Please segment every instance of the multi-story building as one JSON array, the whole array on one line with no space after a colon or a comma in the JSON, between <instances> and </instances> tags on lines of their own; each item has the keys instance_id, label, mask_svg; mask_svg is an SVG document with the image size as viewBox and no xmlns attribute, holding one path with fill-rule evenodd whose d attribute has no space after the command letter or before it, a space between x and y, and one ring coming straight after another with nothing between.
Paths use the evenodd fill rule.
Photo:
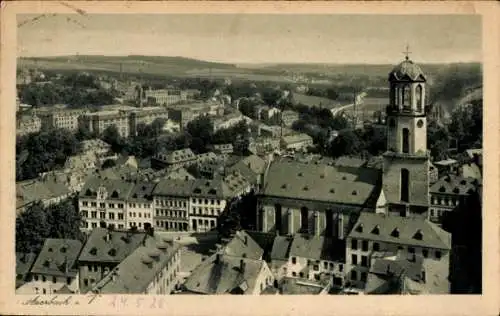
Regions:
<instances>
[{"instance_id":1,"label":"multi-story building","mask_svg":"<svg viewBox=\"0 0 500 316\"><path fill-rule=\"evenodd\" d=\"M145 90L142 96L141 104L159 105L164 106L169 106L180 102L187 101L187 94L185 91L177 89L161 89L155 90L151 89Z\"/></svg>"},{"instance_id":2,"label":"multi-story building","mask_svg":"<svg viewBox=\"0 0 500 316\"><path fill-rule=\"evenodd\" d=\"M251 123L252 121L251 119L245 116L239 112L234 112L215 118L213 122L214 132L217 132L218 130L225 129L235 126L241 122L245 121L247 123Z\"/></svg>"},{"instance_id":3,"label":"multi-story building","mask_svg":"<svg viewBox=\"0 0 500 316\"><path fill-rule=\"evenodd\" d=\"M197 163L198 159L197 155L194 154L190 148L182 149L170 152L171 153L160 152L154 155L151 159L151 166L156 169L162 169L166 168L170 171L175 170L179 168L184 168Z\"/></svg>"},{"instance_id":4,"label":"multi-story building","mask_svg":"<svg viewBox=\"0 0 500 316\"><path fill-rule=\"evenodd\" d=\"M144 244L136 249L120 263L106 276L93 287L92 292L96 294L132 294L167 295L171 293L175 288L180 270L181 257L180 246L177 244L163 240L160 236L155 238L149 238L145 240Z\"/></svg>"},{"instance_id":5,"label":"multi-story building","mask_svg":"<svg viewBox=\"0 0 500 316\"><path fill-rule=\"evenodd\" d=\"M42 126L42 122L40 118L35 115L24 115L17 119L17 123L16 134L19 136L28 135L26 134L36 133L40 131Z\"/></svg>"},{"instance_id":6,"label":"multi-story building","mask_svg":"<svg viewBox=\"0 0 500 316\"><path fill-rule=\"evenodd\" d=\"M248 150L253 153L257 155L265 155L271 153L272 153L280 148L280 139L269 137L261 137L251 140L248 146Z\"/></svg>"},{"instance_id":7,"label":"multi-story building","mask_svg":"<svg viewBox=\"0 0 500 316\"><path fill-rule=\"evenodd\" d=\"M16 182L16 212L21 212L30 205L36 202L41 202L46 207L50 205L58 203L71 195L72 193L66 183L55 178L42 176L40 179L20 181L21 182Z\"/></svg>"},{"instance_id":8,"label":"multi-story building","mask_svg":"<svg viewBox=\"0 0 500 316\"><path fill-rule=\"evenodd\" d=\"M362 212L346 240L346 278L352 287L364 290L370 269L372 259L386 257L388 253L395 254L399 253L406 257L422 256L427 262L430 272L438 274L442 278L440 282L445 282L449 292L449 284L447 278L449 274L451 245L451 235L426 219L419 217L403 217L395 215L391 215Z\"/></svg>"},{"instance_id":9,"label":"multi-story building","mask_svg":"<svg viewBox=\"0 0 500 316\"><path fill-rule=\"evenodd\" d=\"M148 227L153 227L154 209L153 191L156 184L149 182L140 182L135 184L128 197L127 202L126 216L127 228L135 227L139 229L148 229Z\"/></svg>"},{"instance_id":10,"label":"multi-story building","mask_svg":"<svg viewBox=\"0 0 500 316\"><path fill-rule=\"evenodd\" d=\"M157 119L161 119L168 120L168 110L163 107L144 107L139 110L133 111L130 114L129 122L130 124L130 135L137 135L137 126L140 124L149 125L153 123Z\"/></svg>"},{"instance_id":11,"label":"multi-story building","mask_svg":"<svg viewBox=\"0 0 500 316\"><path fill-rule=\"evenodd\" d=\"M312 137L306 134L302 133L301 133L290 135L281 137L281 146L286 149L292 149L297 151L301 150L305 150L308 147L313 145L313 141Z\"/></svg>"},{"instance_id":12,"label":"multi-story building","mask_svg":"<svg viewBox=\"0 0 500 316\"><path fill-rule=\"evenodd\" d=\"M471 193L475 192L479 183L475 178L465 178L454 175L448 175L443 177L433 184L430 189L430 195L431 197L430 202L429 215L428 219L437 224L442 224L442 219L444 218L445 214L452 211L458 207L460 203L464 203L467 198Z\"/></svg>"},{"instance_id":13,"label":"multi-story building","mask_svg":"<svg viewBox=\"0 0 500 316\"><path fill-rule=\"evenodd\" d=\"M152 238L148 233L136 231L119 231L100 227L93 230L87 239L78 258L79 284L80 292L85 293L89 291L103 278L107 275L120 263L138 248L142 246L148 238Z\"/></svg>"},{"instance_id":14,"label":"multi-story building","mask_svg":"<svg viewBox=\"0 0 500 316\"><path fill-rule=\"evenodd\" d=\"M85 126L92 132L96 132L101 135L107 128L111 126L115 126L118 132L121 137L129 137L130 133L130 114L128 111L118 110L105 110L91 113L87 113L82 119L81 123Z\"/></svg>"},{"instance_id":15,"label":"multi-story building","mask_svg":"<svg viewBox=\"0 0 500 316\"><path fill-rule=\"evenodd\" d=\"M42 128L51 128L66 129L72 131L76 131L79 126L80 118L90 112L85 109L71 109L54 107L52 108L41 108L34 111L39 118L40 116Z\"/></svg>"},{"instance_id":16,"label":"multi-story building","mask_svg":"<svg viewBox=\"0 0 500 316\"><path fill-rule=\"evenodd\" d=\"M223 155L232 154L234 150L233 147L232 143L229 143L225 144L214 144L213 147L213 151L214 153Z\"/></svg>"},{"instance_id":17,"label":"multi-story building","mask_svg":"<svg viewBox=\"0 0 500 316\"><path fill-rule=\"evenodd\" d=\"M27 282L16 290L16 294L55 294L63 288L68 288L71 293L79 293L79 272L76 265L78 256L82 248L82 244L79 240L61 239L49 239L45 240L44 244L31 270L31 281Z\"/></svg>"},{"instance_id":18,"label":"multi-story building","mask_svg":"<svg viewBox=\"0 0 500 316\"><path fill-rule=\"evenodd\" d=\"M82 227L83 230L99 227L101 222L108 226L112 226L118 229L125 229L127 226L126 218L127 212L126 204L129 196L134 187L134 183L119 179L107 179L99 177L93 177L86 182L79 196L79 210L83 220Z\"/></svg>"},{"instance_id":19,"label":"multi-story building","mask_svg":"<svg viewBox=\"0 0 500 316\"><path fill-rule=\"evenodd\" d=\"M159 230L176 231L189 231L189 198L191 194L192 186L192 181L173 179L162 179L155 187L152 193L154 204L154 219L155 229Z\"/></svg>"}]
</instances>

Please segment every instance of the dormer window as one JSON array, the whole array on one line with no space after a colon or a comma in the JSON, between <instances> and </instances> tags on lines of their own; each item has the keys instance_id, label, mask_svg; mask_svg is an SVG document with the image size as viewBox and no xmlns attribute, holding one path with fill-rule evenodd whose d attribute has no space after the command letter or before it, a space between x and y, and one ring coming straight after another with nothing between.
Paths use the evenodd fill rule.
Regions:
<instances>
[{"instance_id":1,"label":"dormer window","mask_svg":"<svg viewBox=\"0 0 500 316\"><path fill-rule=\"evenodd\" d=\"M108 255L112 256L112 257L116 256L116 249L113 248L109 250Z\"/></svg>"},{"instance_id":2,"label":"dormer window","mask_svg":"<svg viewBox=\"0 0 500 316\"><path fill-rule=\"evenodd\" d=\"M362 233L363 231L363 224L359 224L356 229L357 232Z\"/></svg>"},{"instance_id":3,"label":"dormer window","mask_svg":"<svg viewBox=\"0 0 500 316\"><path fill-rule=\"evenodd\" d=\"M467 184L466 180L461 180L460 183L462 185L466 185Z\"/></svg>"},{"instance_id":4,"label":"dormer window","mask_svg":"<svg viewBox=\"0 0 500 316\"><path fill-rule=\"evenodd\" d=\"M114 191L113 192L111 196L113 198L118 198L119 195L117 191L116 190Z\"/></svg>"},{"instance_id":5,"label":"dormer window","mask_svg":"<svg viewBox=\"0 0 500 316\"><path fill-rule=\"evenodd\" d=\"M443 193L446 192L446 188L443 186L442 185L439 189L439 192Z\"/></svg>"},{"instance_id":6,"label":"dormer window","mask_svg":"<svg viewBox=\"0 0 500 316\"><path fill-rule=\"evenodd\" d=\"M301 173L300 171L298 174L299 177L302 177L303 175L302 171Z\"/></svg>"},{"instance_id":7,"label":"dormer window","mask_svg":"<svg viewBox=\"0 0 500 316\"><path fill-rule=\"evenodd\" d=\"M458 194L460 193L459 187L458 189L457 187L453 189L453 193Z\"/></svg>"},{"instance_id":8,"label":"dormer window","mask_svg":"<svg viewBox=\"0 0 500 316\"><path fill-rule=\"evenodd\" d=\"M413 238L417 240L421 240L423 239L423 235L421 231L422 230L418 230L414 235Z\"/></svg>"},{"instance_id":9,"label":"dormer window","mask_svg":"<svg viewBox=\"0 0 500 316\"><path fill-rule=\"evenodd\" d=\"M306 191L308 191L309 190L308 186L304 186L303 190Z\"/></svg>"},{"instance_id":10,"label":"dormer window","mask_svg":"<svg viewBox=\"0 0 500 316\"><path fill-rule=\"evenodd\" d=\"M380 233L379 229L379 225L375 226L371 232L372 234L379 235Z\"/></svg>"},{"instance_id":11,"label":"dormer window","mask_svg":"<svg viewBox=\"0 0 500 316\"><path fill-rule=\"evenodd\" d=\"M399 238L399 235L400 233L398 228L396 228L391 232L391 236L397 238Z\"/></svg>"},{"instance_id":12,"label":"dormer window","mask_svg":"<svg viewBox=\"0 0 500 316\"><path fill-rule=\"evenodd\" d=\"M353 192L352 190L352 195L357 195L357 191L355 189Z\"/></svg>"},{"instance_id":13,"label":"dormer window","mask_svg":"<svg viewBox=\"0 0 500 316\"><path fill-rule=\"evenodd\" d=\"M344 176L343 175L342 180L346 180L347 178L348 177Z\"/></svg>"},{"instance_id":14,"label":"dormer window","mask_svg":"<svg viewBox=\"0 0 500 316\"><path fill-rule=\"evenodd\" d=\"M98 248L94 247L89 251L91 255L96 255L97 253L97 249Z\"/></svg>"},{"instance_id":15,"label":"dormer window","mask_svg":"<svg viewBox=\"0 0 500 316\"><path fill-rule=\"evenodd\" d=\"M335 189L331 188L333 189L330 189L330 193L335 193Z\"/></svg>"}]
</instances>

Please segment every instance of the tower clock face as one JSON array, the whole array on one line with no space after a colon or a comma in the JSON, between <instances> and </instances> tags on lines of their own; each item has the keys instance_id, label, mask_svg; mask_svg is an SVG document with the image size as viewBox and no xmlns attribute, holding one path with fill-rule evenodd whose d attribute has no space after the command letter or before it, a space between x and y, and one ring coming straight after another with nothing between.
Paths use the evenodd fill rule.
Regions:
<instances>
[{"instance_id":1,"label":"tower clock face","mask_svg":"<svg viewBox=\"0 0 500 316\"><path fill-rule=\"evenodd\" d=\"M418 119L417 126L419 128L423 127L424 123L423 120L420 119L419 121Z\"/></svg>"}]
</instances>

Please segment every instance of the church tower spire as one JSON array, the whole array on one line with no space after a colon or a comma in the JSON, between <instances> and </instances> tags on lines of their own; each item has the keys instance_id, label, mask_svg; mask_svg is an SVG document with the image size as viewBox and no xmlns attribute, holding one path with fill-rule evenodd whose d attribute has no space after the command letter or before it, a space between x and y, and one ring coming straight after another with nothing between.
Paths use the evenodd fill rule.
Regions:
<instances>
[{"instance_id":1,"label":"church tower spire","mask_svg":"<svg viewBox=\"0 0 500 316\"><path fill-rule=\"evenodd\" d=\"M389 103L386 109L387 115L387 151L384 155L384 166L383 185L388 204L388 211L398 213L404 216L419 215L426 216L429 200L429 181L428 177L429 157L427 148L426 115L427 108L426 101L426 77L420 67L409 58L409 50L408 45L405 52L405 60L393 68L388 77L390 92Z\"/></svg>"}]
</instances>

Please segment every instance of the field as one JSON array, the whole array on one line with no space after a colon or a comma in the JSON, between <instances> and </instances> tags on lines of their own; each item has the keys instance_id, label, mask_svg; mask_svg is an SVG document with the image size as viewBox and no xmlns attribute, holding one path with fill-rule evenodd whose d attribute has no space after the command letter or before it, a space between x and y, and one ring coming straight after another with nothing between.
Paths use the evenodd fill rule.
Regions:
<instances>
[{"instance_id":1,"label":"field","mask_svg":"<svg viewBox=\"0 0 500 316\"><path fill-rule=\"evenodd\" d=\"M374 112L379 111L385 111L385 108L389 101L388 97L386 98L371 98L369 97L364 99L363 104L359 105L357 109L358 115L360 119L367 120L373 117ZM354 110L352 106L344 112L349 115L352 115Z\"/></svg>"},{"instance_id":2,"label":"field","mask_svg":"<svg viewBox=\"0 0 500 316\"><path fill-rule=\"evenodd\" d=\"M322 107L331 108L339 105L340 103L336 101L326 98L314 96L309 96L304 94L294 93L293 95L296 102L312 107L318 107L321 105Z\"/></svg>"}]
</instances>

